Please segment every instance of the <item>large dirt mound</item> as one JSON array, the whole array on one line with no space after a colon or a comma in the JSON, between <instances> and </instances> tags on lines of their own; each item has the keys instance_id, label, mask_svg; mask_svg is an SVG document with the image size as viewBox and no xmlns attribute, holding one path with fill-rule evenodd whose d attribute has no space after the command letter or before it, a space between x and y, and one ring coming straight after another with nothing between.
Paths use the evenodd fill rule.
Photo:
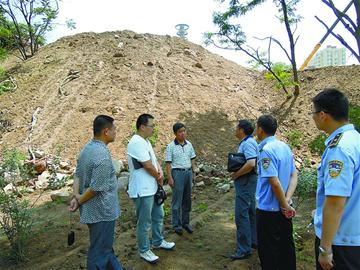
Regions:
<instances>
[{"instance_id":1,"label":"large dirt mound","mask_svg":"<svg viewBox=\"0 0 360 270\"><path fill-rule=\"evenodd\" d=\"M157 118L159 129L159 136L156 148L159 154L172 137L171 125L178 120L184 121L189 127L189 139L193 141L197 151L201 156L214 161L225 161L226 153L237 147L232 130L236 120L243 117L254 119L262 113L274 113L280 121L279 133L281 137L291 130L300 130L303 135L301 148L294 151L298 156L309 155L308 144L318 133L309 113L311 109L311 98L324 87L338 87L347 93L352 103L359 105L360 66L335 67L300 72L301 86L301 93L298 98L287 100L282 92L275 90L271 82L265 81L262 73L246 69L185 40L175 37L145 34L141 35L130 31L98 33L84 33L62 39L41 49L37 55L25 62L8 62L2 63L16 79L19 85L16 92L0 95L0 134L1 144L20 147L26 150L30 122L35 111L37 120L32 137L34 146L53 154L57 145L64 145L63 156L74 161L80 149L91 137L91 127L93 118L99 114L110 114L117 120L118 132L117 141L111 146L115 157L124 158L126 144L137 116L142 113L151 113ZM72 75L74 79L64 84Z\"/></svg>"},{"instance_id":2,"label":"large dirt mound","mask_svg":"<svg viewBox=\"0 0 360 270\"><path fill-rule=\"evenodd\" d=\"M235 144L231 129L234 121L240 117L254 118L259 115L259 108L268 106L268 97L257 85L262 74L244 68L183 39L167 36L141 35L128 31L121 32L86 33L64 38L41 49L37 55L26 62L6 66L18 82L18 90L0 96L1 110L11 123L8 133L3 134L2 143L13 146L21 146L26 149L26 142L33 113L39 108L32 138L34 145L48 152L53 152L57 145L62 144L65 148L63 155L74 160L83 144L91 137L91 126L93 118L98 114L110 114L117 120L118 132L117 142L112 145L115 156L124 158L126 140L131 132L131 126L140 113L151 113L157 118L159 126L159 139L156 149L160 152L172 136L171 128L173 123L179 119L184 120L197 130L192 138L197 140L199 135L204 143L196 146L199 152L210 157L223 156L227 150L223 145ZM71 70L77 72L79 76L63 86L60 95L59 88Z\"/></svg>"}]
</instances>

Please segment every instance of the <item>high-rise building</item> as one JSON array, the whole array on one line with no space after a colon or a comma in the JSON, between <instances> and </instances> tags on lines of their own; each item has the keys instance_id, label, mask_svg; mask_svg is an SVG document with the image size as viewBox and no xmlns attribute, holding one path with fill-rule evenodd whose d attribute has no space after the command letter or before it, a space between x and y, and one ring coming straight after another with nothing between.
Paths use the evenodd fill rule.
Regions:
<instances>
[{"instance_id":1,"label":"high-rise building","mask_svg":"<svg viewBox=\"0 0 360 270\"><path fill-rule=\"evenodd\" d=\"M341 66L346 65L346 52L345 48L338 48L335 46L331 46L329 45L324 49L318 52L314 58L310 61L309 67L316 67L335 66Z\"/></svg>"}]
</instances>

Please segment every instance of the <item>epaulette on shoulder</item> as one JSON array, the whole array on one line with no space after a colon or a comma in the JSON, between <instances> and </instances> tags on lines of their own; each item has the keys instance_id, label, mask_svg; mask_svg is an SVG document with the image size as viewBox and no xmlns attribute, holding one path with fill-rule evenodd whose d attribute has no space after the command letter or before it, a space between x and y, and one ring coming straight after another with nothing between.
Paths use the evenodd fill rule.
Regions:
<instances>
[{"instance_id":1,"label":"epaulette on shoulder","mask_svg":"<svg viewBox=\"0 0 360 270\"><path fill-rule=\"evenodd\" d=\"M333 148L337 146L339 143L343 135L343 133L338 133L340 134L337 134L331 142L330 141L329 148Z\"/></svg>"}]
</instances>

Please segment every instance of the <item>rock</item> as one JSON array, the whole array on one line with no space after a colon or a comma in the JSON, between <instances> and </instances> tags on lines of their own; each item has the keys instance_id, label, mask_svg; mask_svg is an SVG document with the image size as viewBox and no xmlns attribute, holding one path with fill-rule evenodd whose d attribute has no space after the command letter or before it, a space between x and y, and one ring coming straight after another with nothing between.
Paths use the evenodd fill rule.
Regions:
<instances>
[{"instance_id":1,"label":"rock","mask_svg":"<svg viewBox=\"0 0 360 270\"><path fill-rule=\"evenodd\" d=\"M199 168L201 172L205 172L205 173L209 174L213 171L212 167L207 165L203 165L200 169L200 166Z\"/></svg>"},{"instance_id":2,"label":"rock","mask_svg":"<svg viewBox=\"0 0 360 270\"><path fill-rule=\"evenodd\" d=\"M129 180L129 178L127 177L119 177L118 180L118 189L121 189L126 190Z\"/></svg>"},{"instance_id":3,"label":"rock","mask_svg":"<svg viewBox=\"0 0 360 270\"><path fill-rule=\"evenodd\" d=\"M112 56L116 58L122 57L125 57L125 54L123 53L116 53Z\"/></svg>"},{"instance_id":4,"label":"rock","mask_svg":"<svg viewBox=\"0 0 360 270\"><path fill-rule=\"evenodd\" d=\"M197 187L204 187L205 186L205 182L203 181L199 182L194 185Z\"/></svg>"},{"instance_id":5,"label":"rock","mask_svg":"<svg viewBox=\"0 0 360 270\"><path fill-rule=\"evenodd\" d=\"M50 174L48 171L43 172L40 176L39 174L38 179L35 183L36 190L37 189L43 189L47 187L48 185Z\"/></svg>"},{"instance_id":6,"label":"rock","mask_svg":"<svg viewBox=\"0 0 360 270\"><path fill-rule=\"evenodd\" d=\"M202 68L201 69L203 68L202 64L198 62L198 64L197 62L194 66L198 68Z\"/></svg>"},{"instance_id":7,"label":"rock","mask_svg":"<svg viewBox=\"0 0 360 270\"><path fill-rule=\"evenodd\" d=\"M193 51L189 49L185 49L184 52L185 55L191 56L195 56L196 58L196 52Z\"/></svg>"},{"instance_id":8,"label":"rock","mask_svg":"<svg viewBox=\"0 0 360 270\"><path fill-rule=\"evenodd\" d=\"M33 166L37 174L41 174L42 173L46 170L47 166L47 165L45 160L36 160L33 162Z\"/></svg>"},{"instance_id":9,"label":"rock","mask_svg":"<svg viewBox=\"0 0 360 270\"><path fill-rule=\"evenodd\" d=\"M16 187L12 184L14 183L10 183L4 187L5 194L6 193L10 193L16 190Z\"/></svg>"},{"instance_id":10,"label":"rock","mask_svg":"<svg viewBox=\"0 0 360 270\"><path fill-rule=\"evenodd\" d=\"M70 164L67 162L62 161L63 162L60 162L59 166L61 167L59 168L66 170L70 170Z\"/></svg>"},{"instance_id":11,"label":"rock","mask_svg":"<svg viewBox=\"0 0 360 270\"><path fill-rule=\"evenodd\" d=\"M120 160L114 160L113 158L112 162L116 172L116 174L119 174L123 168L124 166L122 161Z\"/></svg>"},{"instance_id":12,"label":"rock","mask_svg":"<svg viewBox=\"0 0 360 270\"><path fill-rule=\"evenodd\" d=\"M229 192L231 187L230 188L230 184L224 184L218 188L218 191L222 193L226 193Z\"/></svg>"},{"instance_id":13,"label":"rock","mask_svg":"<svg viewBox=\"0 0 360 270\"><path fill-rule=\"evenodd\" d=\"M121 48L122 48L124 44L123 42L119 42L118 46L116 47Z\"/></svg>"},{"instance_id":14,"label":"rock","mask_svg":"<svg viewBox=\"0 0 360 270\"><path fill-rule=\"evenodd\" d=\"M34 192L34 189L29 187L25 189L25 192L30 194Z\"/></svg>"},{"instance_id":15,"label":"rock","mask_svg":"<svg viewBox=\"0 0 360 270\"><path fill-rule=\"evenodd\" d=\"M70 200L70 193L68 192L61 192L55 191L50 193L50 196L52 200L53 201L65 203L68 203Z\"/></svg>"},{"instance_id":16,"label":"rock","mask_svg":"<svg viewBox=\"0 0 360 270\"><path fill-rule=\"evenodd\" d=\"M130 177L130 173L125 171L124 171L120 173L120 177L128 177L129 178Z\"/></svg>"},{"instance_id":17,"label":"rock","mask_svg":"<svg viewBox=\"0 0 360 270\"><path fill-rule=\"evenodd\" d=\"M44 157L45 155L44 151L40 150L36 150L33 152L36 158L40 159Z\"/></svg>"},{"instance_id":18,"label":"rock","mask_svg":"<svg viewBox=\"0 0 360 270\"><path fill-rule=\"evenodd\" d=\"M143 38L143 35L139 34L135 34L133 38L135 39L139 39Z\"/></svg>"},{"instance_id":19,"label":"rock","mask_svg":"<svg viewBox=\"0 0 360 270\"><path fill-rule=\"evenodd\" d=\"M67 186L73 186L74 179L69 177L69 178L66 183Z\"/></svg>"},{"instance_id":20,"label":"rock","mask_svg":"<svg viewBox=\"0 0 360 270\"><path fill-rule=\"evenodd\" d=\"M151 61L147 62L146 66L147 65L148 66L153 66L154 65Z\"/></svg>"}]
</instances>

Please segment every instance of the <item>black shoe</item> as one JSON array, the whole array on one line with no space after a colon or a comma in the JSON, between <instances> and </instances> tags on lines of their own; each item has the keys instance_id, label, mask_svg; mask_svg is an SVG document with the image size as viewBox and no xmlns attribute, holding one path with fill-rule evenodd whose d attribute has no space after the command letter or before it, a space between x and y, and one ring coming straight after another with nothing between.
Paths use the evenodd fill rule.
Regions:
<instances>
[{"instance_id":1,"label":"black shoe","mask_svg":"<svg viewBox=\"0 0 360 270\"><path fill-rule=\"evenodd\" d=\"M192 229L191 225L184 225L183 227L188 233L192 234L193 233L193 229Z\"/></svg>"},{"instance_id":2,"label":"black shoe","mask_svg":"<svg viewBox=\"0 0 360 270\"><path fill-rule=\"evenodd\" d=\"M252 243L251 248L257 250L258 248L259 247L255 244L253 244Z\"/></svg>"},{"instance_id":3,"label":"black shoe","mask_svg":"<svg viewBox=\"0 0 360 270\"><path fill-rule=\"evenodd\" d=\"M182 229L178 228L174 229L174 232L179 235L182 235L183 233Z\"/></svg>"},{"instance_id":4,"label":"black shoe","mask_svg":"<svg viewBox=\"0 0 360 270\"><path fill-rule=\"evenodd\" d=\"M230 258L233 260L240 260L249 259L247 258L251 257L251 253L242 254L240 255L236 253L232 255L230 255Z\"/></svg>"}]
</instances>

